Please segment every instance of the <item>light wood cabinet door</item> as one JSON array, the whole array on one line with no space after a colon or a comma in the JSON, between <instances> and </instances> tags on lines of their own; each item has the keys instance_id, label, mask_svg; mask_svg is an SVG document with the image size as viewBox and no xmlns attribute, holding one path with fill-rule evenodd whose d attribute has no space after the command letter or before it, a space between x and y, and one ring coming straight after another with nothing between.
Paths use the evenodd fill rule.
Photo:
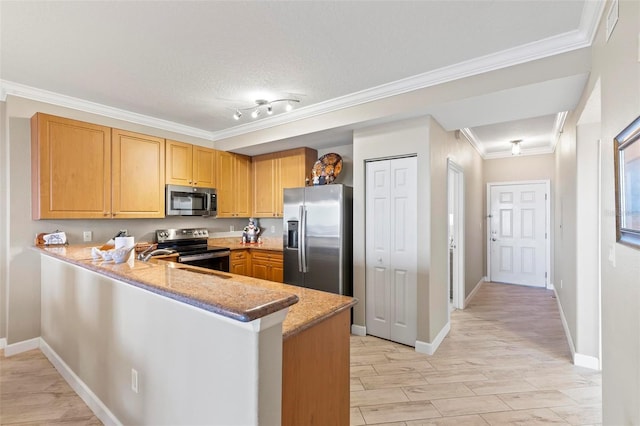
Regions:
<instances>
[{"instance_id":1,"label":"light wood cabinet door","mask_svg":"<svg viewBox=\"0 0 640 426\"><path fill-rule=\"evenodd\" d=\"M220 151L217 156L217 193L218 211L217 216L221 218L235 216L235 198L233 188L235 179L234 178L234 157L232 153Z\"/></svg>"},{"instance_id":2,"label":"light wood cabinet door","mask_svg":"<svg viewBox=\"0 0 640 426\"><path fill-rule=\"evenodd\" d=\"M317 151L307 148L295 149L268 154L253 157L254 189L254 217L283 217L283 188L305 187L305 179L310 173L317 156Z\"/></svg>"},{"instance_id":3,"label":"light wood cabinet door","mask_svg":"<svg viewBox=\"0 0 640 426\"><path fill-rule=\"evenodd\" d=\"M251 177L251 158L222 151L218 151L217 156L217 165L218 217L250 217L252 212L251 203L252 186Z\"/></svg>"},{"instance_id":4,"label":"light wood cabinet door","mask_svg":"<svg viewBox=\"0 0 640 426\"><path fill-rule=\"evenodd\" d=\"M163 218L165 214L165 139L117 129L112 129L112 196L113 218Z\"/></svg>"},{"instance_id":5,"label":"light wood cabinet door","mask_svg":"<svg viewBox=\"0 0 640 426\"><path fill-rule=\"evenodd\" d=\"M166 144L166 163L165 172L167 184L214 188L216 179L215 173L216 161L216 150L204 147L167 139Z\"/></svg>"},{"instance_id":6,"label":"light wood cabinet door","mask_svg":"<svg viewBox=\"0 0 640 426\"><path fill-rule=\"evenodd\" d=\"M216 162L216 150L195 145L193 147L193 159L192 164L193 176L193 186L208 188L216 188L216 176L215 172Z\"/></svg>"},{"instance_id":7,"label":"light wood cabinet door","mask_svg":"<svg viewBox=\"0 0 640 426\"><path fill-rule=\"evenodd\" d=\"M166 166L165 171L167 184L180 185L188 186L192 184L193 168L193 163L192 159L193 153L193 145L171 140L166 140Z\"/></svg>"},{"instance_id":8,"label":"light wood cabinet door","mask_svg":"<svg viewBox=\"0 0 640 426\"><path fill-rule=\"evenodd\" d=\"M254 157L252 159L254 189L253 210L254 217L271 217L275 216L275 209L277 193L277 184L276 180L278 159L272 154L267 154Z\"/></svg>"},{"instance_id":9,"label":"light wood cabinet door","mask_svg":"<svg viewBox=\"0 0 640 426\"><path fill-rule=\"evenodd\" d=\"M236 216L239 217L250 217L252 214L252 192L251 165L251 159L252 158L240 155L235 155L235 174Z\"/></svg>"},{"instance_id":10,"label":"light wood cabinet door","mask_svg":"<svg viewBox=\"0 0 640 426\"><path fill-rule=\"evenodd\" d=\"M250 265L250 261L249 250L232 250L230 256L230 272L236 274L247 276L251 276Z\"/></svg>"},{"instance_id":11,"label":"light wood cabinet door","mask_svg":"<svg viewBox=\"0 0 640 426\"><path fill-rule=\"evenodd\" d=\"M111 128L49 115L38 113L31 118L32 192L32 219L77 218L99 218L110 217L111 211Z\"/></svg>"},{"instance_id":12,"label":"light wood cabinet door","mask_svg":"<svg viewBox=\"0 0 640 426\"><path fill-rule=\"evenodd\" d=\"M251 259L251 263L252 277L277 282L283 282L283 254L280 252L265 250L252 250Z\"/></svg>"}]
</instances>

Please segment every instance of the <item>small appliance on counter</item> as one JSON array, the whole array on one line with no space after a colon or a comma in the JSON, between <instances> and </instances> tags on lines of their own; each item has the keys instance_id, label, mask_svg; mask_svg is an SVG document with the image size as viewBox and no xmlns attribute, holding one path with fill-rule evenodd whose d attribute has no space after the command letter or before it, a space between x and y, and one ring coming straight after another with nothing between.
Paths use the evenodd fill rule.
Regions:
<instances>
[{"instance_id":1,"label":"small appliance on counter","mask_svg":"<svg viewBox=\"0 0 640 426\"><path fill-rule=\"evenodd\" d=\"M166 216L209 216L213 217L217 216L217 192L215 188L207 188L173 185L166 185Z\"/></svg>"},{"instance_id":2,"label":"small appliance on counter","mask_svg":"<svg viewBox=\"0 0 640 426\"><path fill-rule=\"evenodd\" d=\"M201 228L190 228L186 229L160 229L156 231L157 249L162 249L175 250L178 254L177 262L181 263L225 272L230 272L229 265L230 249L226 247L222 247L208 246L208 242L209 234L207 229Z\"/></svg>"}]
</instances>

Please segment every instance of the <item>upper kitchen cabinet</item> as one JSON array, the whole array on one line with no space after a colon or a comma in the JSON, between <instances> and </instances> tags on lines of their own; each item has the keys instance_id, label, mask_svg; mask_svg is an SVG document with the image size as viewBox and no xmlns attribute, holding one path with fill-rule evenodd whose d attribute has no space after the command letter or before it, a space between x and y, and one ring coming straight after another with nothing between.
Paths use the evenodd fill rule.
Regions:
<instances>
[{"instance_id":1,"label":"upper kitchen cabinet","mask_svg":"<svg viewBox=\"0 0 640 426\"><path fill-rule=\"evenodd\" d=\"M317 157L317 151L309 148L299 148L290 150L252 157L254 184L254 217L283 217L283 188L303 187Z\"/></svg>"},{"instance_id":2,"label":"upper kitchen cabinet","mask_svg":"<svg viewBox=\"0 0 640 426\"><path fill-rule=\"evenodd\" d=\"M251 175L251 158L244 156L228 152L218 151L217 156L217 181L218 217L250 217L252 212L251 203L252 194L251 187L252 182Z\"/></svg>"},{"instance_id":3,"label":"upper kitchen cabinet","mask_svg":"<svg viewBox=\"0 0 640 426\"><path fill-rule=\"evenodd\" d=\"M32 219L95 218L111 217L111 128L44 114L38 113L31 118L32 194Z\"/></svg>"},{"instance_id":4,"label":"upper kitchen cabinet","mask_svg":"<svg viewBox=\"0 0 640 426\"><path fill-rule=\"evenodd\" d=\"M31 118L32 156L32 218L37 219L129 218L153 218L164 217L164 139L49 115L38 113Z\"/></svg>"},{"instance_id":5,"label":"upper kitchen cabinet","mask_svg":"<svg viewBox=\"0 0 640 426\"><path fill-rule=\"evenodd\" d=\"M169 184L200 187L214 188L216 183L216 150L204 147L171 140L166 140L166 183Z\"/></svg>"},{"instance_id":6,"label":"upper kitchen cabinet","mask_svg":"<svg viewBox=\"0 0 640 426\"><path fill-rule=\"evenodd\" d=\"M120 218L165 218L165 139L121 130L112 129L112 199L113 217Z\"/></svg>"}]
</instances>

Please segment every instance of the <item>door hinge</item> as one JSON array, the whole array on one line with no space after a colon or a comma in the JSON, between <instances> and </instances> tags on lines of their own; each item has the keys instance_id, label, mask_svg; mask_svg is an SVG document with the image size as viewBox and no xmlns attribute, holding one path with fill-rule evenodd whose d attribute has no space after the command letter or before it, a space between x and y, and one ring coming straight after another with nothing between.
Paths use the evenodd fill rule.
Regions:
<instances>
[{"instance_id":1,"label":"door hinge","mask_svg":"<svg viewBox=\"0 0 640 426\"><path fill-rule=\"evenodd\" d=\"M545 200L547 200L547 195L549 195L545 193Z\"/></svg>"},{"instance_id":2,"label":"door hinge","mask_svg":"<svg viewBox=\"0 0 640 426\"><path fill-rule=\"evenodd\" d=\"M547 239L547 234L545 231L545 239Z\"/></svg>"},{"instance_id":3,"label":"door hinge","mask_svg":"<svg viewBox=\"0 0 640 426\"><path fill-rule=\"evenodd\" d=\"M545 272L545 280L547 277L547 272Z\"/></svg>"}]
</instances>

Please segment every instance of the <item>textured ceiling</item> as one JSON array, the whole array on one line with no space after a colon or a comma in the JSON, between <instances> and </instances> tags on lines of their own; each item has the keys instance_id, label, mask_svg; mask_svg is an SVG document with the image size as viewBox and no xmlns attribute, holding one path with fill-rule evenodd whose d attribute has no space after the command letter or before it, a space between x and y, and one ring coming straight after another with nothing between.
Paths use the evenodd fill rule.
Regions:
<instances>
[{"instance_id":1,"label":"textured ceiling","mask_svg":"<svg viewBox=\"0 0 640 426\"><path fill-rule=\"evenodd\" d=\"M235 109L250 106L255 99L298 98L302 109L400 80L474 60L479 57L522 48L539 41L582 30L586 1L336 1L262 2L224 1L0 1L0 80L11 82L190 127L214 134L245 123L248 113L238 122L231 117ZM476 131L480 139L486 129Z\"/></svg>"}]
</instances>

